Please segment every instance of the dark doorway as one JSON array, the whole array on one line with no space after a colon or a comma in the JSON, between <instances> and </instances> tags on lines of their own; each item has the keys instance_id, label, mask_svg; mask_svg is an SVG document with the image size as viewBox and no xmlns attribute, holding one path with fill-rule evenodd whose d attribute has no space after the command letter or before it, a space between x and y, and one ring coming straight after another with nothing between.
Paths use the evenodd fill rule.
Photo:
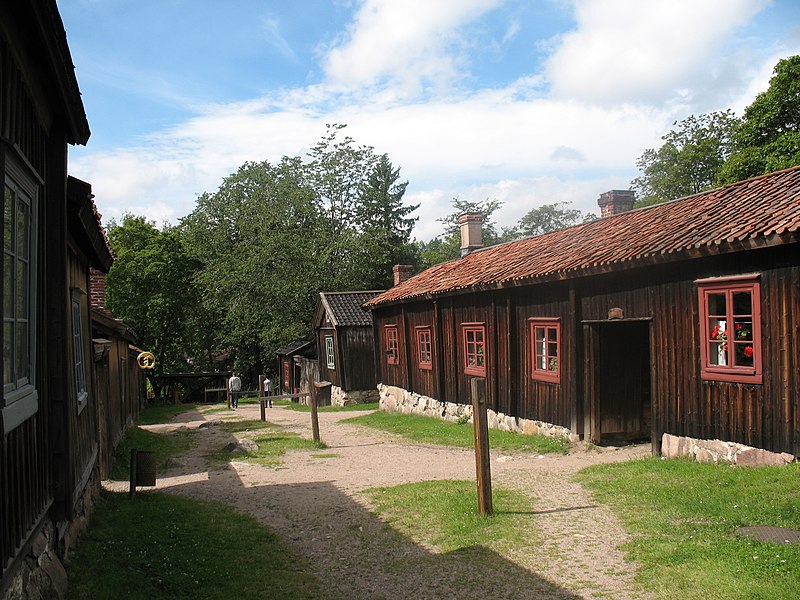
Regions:
<instances>
[{"instance_id":1,"label":"dark doorway","mask_svg":"<svg viewBox=\"0 0 800 600\"><path fill-rule=\"evenodd\" d=\"M588 325L587 338L587 416L586 431L588 439L596 443L627 443L650 440L651 432L651 386L650 321L610 321Z\"/></svg>"}]
</instances>

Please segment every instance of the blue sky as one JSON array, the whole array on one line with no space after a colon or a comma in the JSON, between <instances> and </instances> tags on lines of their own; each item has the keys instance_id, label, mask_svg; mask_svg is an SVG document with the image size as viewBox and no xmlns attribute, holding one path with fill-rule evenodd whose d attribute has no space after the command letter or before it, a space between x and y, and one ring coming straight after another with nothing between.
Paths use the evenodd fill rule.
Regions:
<instances>
[{"instance_id":1,"label":"blue sky","mask_svg":"<svg viewBox=\"0 0 800 600\"><path fill-rule=\"evenodd\" d=\"M731 108L739 114L766 85L778 59L800 53L800 2L793 0L380 0L58 0L92 132L88 145L70 149L70 173L91 183L104 221L129 212L172 224L193 210L198 195L213 191L245 161L278 161L282 155L303 155L325 132L325 123L344 123L355 141L388 155L408 185L405 200L420 205L415 237L427 240L441 233L439 218L451 212L450 199L503 201L495 217L501 226L511 225L532 208L563 200L584 211L595 211L600 192L627 188L637 175L636 160L648 147L657 147L674 122L690 115Z\"/></svg>"}]
</instances>

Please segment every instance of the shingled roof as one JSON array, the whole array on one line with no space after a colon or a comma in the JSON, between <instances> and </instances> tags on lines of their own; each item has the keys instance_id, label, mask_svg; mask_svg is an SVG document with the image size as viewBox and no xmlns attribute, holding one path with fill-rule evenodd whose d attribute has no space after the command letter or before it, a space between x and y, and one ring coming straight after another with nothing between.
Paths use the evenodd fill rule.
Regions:
<instances>
[{"instance_id":1,"label":"shingled roof","mask_svg":"<svg viewBox=\"0 0 800 600\"><path fill-rule=\"evenodd\" d=\"M366 310L361 305L382 293L381 289L371 291L339 292L320 292L320 303L324 308L335 327L344 326L372 326L371 314Z\"/></svg>"},{"instance_id":2,"label":"shingled roof","mask_svg":"<svg viewBox=\"0 0 800 600\"><path fill-rule=\"evenodd\" d=\"M607 217L559 231L482 249L456 260L436 265L366 302L366 307L469 290L500 288L554 280L561 280L649 265L733 252L800 241L800 167L794 167L661 204Z\"/></svg>"}]
</instances>

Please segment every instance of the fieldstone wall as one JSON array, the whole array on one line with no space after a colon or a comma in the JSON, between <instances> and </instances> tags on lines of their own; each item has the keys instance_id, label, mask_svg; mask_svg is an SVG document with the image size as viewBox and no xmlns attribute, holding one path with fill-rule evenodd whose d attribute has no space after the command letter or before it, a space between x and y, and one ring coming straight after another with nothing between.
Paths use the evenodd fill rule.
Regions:
<instances>
[{"instance_id":1,"label":"fieldstone wall","mask_svg":"<svg viewBox=\"0 0 800 600\"><path fill-rule=\"evenodd\" d=\"M379 400L379 408L388 412L397 412L405 414L414 414L456 422L463 421L472 422L472 406L468 405L439 401L429 397L410 392L402 388L378 384ZM489 409L487 415L489 428L529 435L540 435L563 438L576 443L580 438L570 430L564 427L540 421L530 420L499 413Z\"/></svg>"},{"instance_id":2,"label":"fieldstone wall","mask_svg":"<svg viewBox=\"0 0 800 600\"><path fill-rule=\"evenodd\" d=\"M331 385L331 405L336 406L344 406L352 404L360 404L374 402L379 400L378 390L357 390L345 391L335 385Z\"/></svg>"},{"instance_id":3,"label":"fieldstone wall","mask_svg":"<svg viewBox=\"0 0 800 600\"><path fill-rule=\"evenodd\" d=\"M793 454L772 452L737 443L718 440L706 440L668 434L664 433L662 437L661 453L665 458L690 457L700 462L711 462L716 463L723 462L741 466L781 466L795 461Z\"/></svg>"}]
</instances>

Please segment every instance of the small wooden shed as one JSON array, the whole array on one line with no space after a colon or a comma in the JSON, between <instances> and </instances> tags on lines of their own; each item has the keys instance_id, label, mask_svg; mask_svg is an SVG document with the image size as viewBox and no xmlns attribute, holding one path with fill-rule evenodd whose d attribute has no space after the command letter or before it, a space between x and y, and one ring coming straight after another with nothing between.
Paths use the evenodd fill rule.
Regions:
<instances>
[{"instance_id":1,"label":"small wooden shed","mask_svg":"<svg viewBox=\"0 0 800 600\"><path fill-rule=\"evenodd\" d=\"M287 394L294 394L300 392L303 375L303 370L301 364L297 359L313 359L316 355L316 348L313 341L303 340L297 340L276 351L276 359L279 376L279 386L275 386L275 391L279 391Z\"/></svg>"},{"instance_id":2,"label":"small wooden shed","mask_svg":"<svg viewBox=\"0 0 800 600\"><path fill-rule=\"evenodd\" d=\"M604 217L593 222L507 244L467 252L462 258L432 267L366 302L374 315L380 382L399 394L412 393L454 403L469 404L470 379L485 378L489 406L500 414L556 426L594 442L649 439L659 452L663 434L700 439L729 441L775 452L800 456L800 166L639 210L615 209L633 202L632 192L614 191L600 196Z\"/></svg>"},{"instance_id":3,"label":"small wooden shed","mask_svg":"<svg viewBox=\"0 0 800 600\"><path fill-rule=\"evenodd\" d=\"M358 291L354 292L320 292L312 323L316 339L320 380L331 382L331 400L333 404L339 405L377 401L375 349L371 313L361 307L364 303L378 295L382 291Z\"/></svg>"}]
</instances>

